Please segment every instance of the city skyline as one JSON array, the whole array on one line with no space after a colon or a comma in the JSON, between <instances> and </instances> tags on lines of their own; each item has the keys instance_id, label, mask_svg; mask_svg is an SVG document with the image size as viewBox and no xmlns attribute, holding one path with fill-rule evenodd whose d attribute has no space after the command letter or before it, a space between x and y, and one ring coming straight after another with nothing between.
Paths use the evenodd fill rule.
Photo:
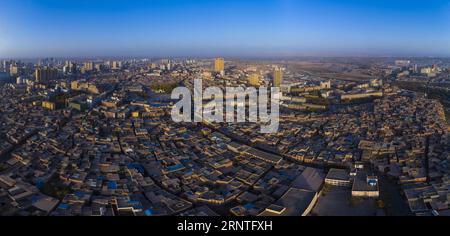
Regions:
<instances>
[{"instance_id":1,"label":"city skyline","mask_svg":"<svg viewBox=\"0 0 450 236\"><path fill-rule=\"evenodd\" d=\"M142 228L150 226L173 232L260 232L301 227L295 222L274 220L279 217L315 216L389 216L450 216L450 0L339 0L89 0L66 1L56 0L0 0L0 166L0 217L9 216L5 227L18 231L8 221L17 217L120 216L120 225L125 217L148 218ZM339 220L330 225L326 220L317 225L307 223L316 231L326 224L331 228L344 227ZM366 222L382 225L376 221L352 222L347 228L359 225L372 229ZM39 219L34 229L54 228L55 224L43 225ZM396 223L395 227L403 231L410 228ZM133 227L119 227L131 235ZM219 221L204 216L228 217ZM153 222L160 215L165 220ZM88 227L74 227L86 232Z\"/></svg>"},{"instance_id":2,"label":"city skyline","mask_svg":"<svg viewBox=\"0 0 450 236\"><path fill-rule=\"evenodd\" d=\"M227 1L161 1L157 0L133 2L111 1L79 1L71 3L49 0L38 0L34 1L2 1L3 11L0 15L0 58L75 57L133 57L137 56L168 57L214 57L220 55L226 57L285 57L308 56L371 56L416 57L427 56L446 57L450 56L450 30L449 20L450 4L446 1L435 0L425 3L418 1L359 1L345 0L338 3L331 1Z\"/></svg>"}]
</instances>

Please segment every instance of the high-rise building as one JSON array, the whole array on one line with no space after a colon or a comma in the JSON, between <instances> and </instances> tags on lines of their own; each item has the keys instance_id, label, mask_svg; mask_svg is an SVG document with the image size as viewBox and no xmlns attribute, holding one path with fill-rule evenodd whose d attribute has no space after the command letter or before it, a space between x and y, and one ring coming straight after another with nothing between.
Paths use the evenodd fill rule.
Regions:
<instances>
[{"instance_id":1,"label":"high-rise building","mask_svg":"<svg viewBox=\"0 0 450 236\"><path fill-rule=\"evenodd\" d=\"M257 86L259 85L260 77L258 74L254 73L255 74L251 74L248 79L248 83L252 86Z\"/></svg>"},{"instance_id":2,"label":"high-rise building","mask_svg":"<svg viewBox=\"0 0 450 236\"><path fill-rule=\"evenodd\" d=\"M94 66L96 71L102 71L104 67L104 65L102 64L97 64Z\"/></svg>"},{"instance_id":3,"label":"high-rise building","mask_svg":"<svg viewBox=\"0 0 450 236\"><path fill-rule=\"evenodd\" d=\"M320 88L323 89L331 89L331 81L329 80L330 81L320 82Z\"/></svg>"},{"instance_id":4,"label":"high-rise building","mask_svg":"<svg viewBox=\"0 0 450 236\"><path fill-rule=\"evenodd\" d=\"M78 81L72 81L71 84L71 89L74 90L78 90L79 86L79 85Z\"/></svg>"},{"instance_id":5,"label":"high-rise building","mask_svg":"<svg viewBox=\"0 0 450 236\"><path fill-rule=\"evenodd\" d=\"M76 63L74 63L70 61L65 61L65 64L63 68L63 72L66 74L71 73L71 74L75 74L77 70L77 66Z\"/></svg>"},{"instance_id":6,"label":"high-rise building","mask_svg":"<svg viewBox=\"0 0 450 236\"><path fill-rule=\"evenodd\" d=\"M276 87L280 87L283 81L283 72L282 68L276 67L273 73L273 86Z\"/></svg>"},{"instance_id":7,"label":"high-rise building","mask_svg":"<svg viewBox=\"0 0 450 236\"><path fill-rule=\"evenodd\" d=\"M36 82L44 82L50 80L56 79L57 77L57 69L54 69L49 67L46 67L42 68L37 68L35 71L35 78Z\"/></svg>"},{"instance_id":8,"label":"high-rise building","mask_svg":"<svg viewBox=\"0 0 450 236\"><path fill-rule=\"evenodd\" d=\"M66 65L63 67L63 73L65 74L69 74L70 72L70 67Z\"/></svg>"},{"instance_id":9,"label":"high-rise building","mask_svg":"<svg viewBox=\"0 0 450 236\"><path fill-rule=\"evenodd\" d=\"M94 63L90 61L89 62L85 62L84 65L84 70L86 71L90 71L94 70Z\"/></svg>"},{"instance_id":10,"label":"high-rise building","mask_svg":"<svg viewBox=\"0 0 450 236\"><path fill-rule=\"evenodd\" d=\"M432 66L432 72L434 73L438 73L440 69L438 65L434 64Z\"/></svg>"},{"instance_id":11,"label":"high-rise building","mask_svg":"<svg viewBox=\"0 0 450 236\"><path fill-rule=\"evenodd\" d=\"M114 69L119 69L123 66L122 65L121 61L112 61L111 64L111 69L116 70Z\"/></svg>"},{"instance_id":12,"label":"high-rise building","mask_svg":"<svg viewBox=\"0 0 450 236\"><path fill-rule=\"evenodd\" d=\"M9 73L11 76L15 76L18 75L19 71L19 69L17 65L15 64L11 64L10 66Z\"/></svg>"},{"instance_id":13,"label":"high-rise building","mask_svg":"<svg viewBox=\"0 0 450 236\"><path fill-rule=\"evenodd\" d=\"M9 74L10 73L9 69L10 71L10 63L11 65L10 61L4 60L3 63L3 71Z\"/></svg>"},{"instance_id":14,"label":"high-rise building","mask_svg":"<svg viewBox=\"0 0 450 236\"><path fill-rule=\"evenodd\" d=\"M413 67L413 72L416 73L418 73L419 72L418 67L417 63L416 65L415 63Z\"/></svg>"},{"instance_id":15,"label":"high-rise building","mask_svg":"<svg viewBox=\"0 0 450 236\"><path fill-rule=\"evenodd\" d=\"M421 71L422 74L431 74L432 73L432 69L429 67L424 67L426 68L422 68Z\"/></svg>"},{"instance_id":16,"label":"high-rise building","mask_svg":"<svg viewBox=\"0 0 450 236\"><path fill-rule=\"evenodd\" d=\"M223 58L216 58L215 61L214 66L214 70L215 72L223 74L224 72L225 65L224 60Z\"/></svg>"},{"instance_id":17,"label":"high-rise building","mask_svg":"<svg viewBox=\"0 0 450 236\"><path fill-rule=\"evenodd\" d=\"M19 77L16 78L16 84L20 84L24 83L24 82L23 78L19 76Z\"/></svg>"}]
</instances>

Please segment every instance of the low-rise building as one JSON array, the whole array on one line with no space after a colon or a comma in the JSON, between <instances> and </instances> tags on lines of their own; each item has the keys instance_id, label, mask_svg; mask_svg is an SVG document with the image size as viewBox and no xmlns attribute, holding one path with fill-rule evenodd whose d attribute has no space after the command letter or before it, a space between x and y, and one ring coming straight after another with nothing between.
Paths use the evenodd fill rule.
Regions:
<instances>
[{"instance_id":1,"label":"low-rise building","mask_svg":"<svg viewBox=\"0 0 450 236\"><path fill-rule=\"evenodd\" d=\"M325 179L325 183L329 185L338 186L342 186L349 187L351 184L351 182L349 174L346 170L342 169L337 169L334 168L330 169Z\"/></svg>"}]
</instances>

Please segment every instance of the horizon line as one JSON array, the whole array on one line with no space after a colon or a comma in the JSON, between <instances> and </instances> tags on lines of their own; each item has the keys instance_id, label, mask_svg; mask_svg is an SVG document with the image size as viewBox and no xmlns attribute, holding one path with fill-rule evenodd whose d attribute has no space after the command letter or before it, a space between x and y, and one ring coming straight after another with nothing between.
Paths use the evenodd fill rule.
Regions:
<instances>
[{"instance_id":1,"label":"horizon line","mask_svg":"<svg viewBox=\"0 0 450 236\"><path fill-rule=\"evenodd\" d=\"M134 56L130 55L118 55L110 56L106 55L102 56L57 56L48 55L44 56L34 56L0 57L0 60L34 60L50 58L59 59L89 59L93 60L98 59L213 59L218 57L222 57L235 60L244 60L249 59L254 60L261 59L265 60L270 59L276 59L280 60L287 59L291 60L294 59L322 58L407 58L411 59L418 58L416 59L425 58L431 58L450 59L450 55L302 55L284 56L280 55L266 56L261 55L249 56L228 56L224 55L206 56L193 55L165 56L144 56L138 55Z\"/></svg>"}]
</instances>

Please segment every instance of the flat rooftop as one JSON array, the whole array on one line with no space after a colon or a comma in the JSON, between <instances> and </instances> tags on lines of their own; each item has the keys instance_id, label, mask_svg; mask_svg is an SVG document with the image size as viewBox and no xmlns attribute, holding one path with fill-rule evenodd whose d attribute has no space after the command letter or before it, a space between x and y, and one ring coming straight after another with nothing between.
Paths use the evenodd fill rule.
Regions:
<instances>
[{"instance_id":1,"label":"flat rooftop","mask_svg":"<svg viewBox=\"0 0 450 236\"><path fill-rule=\"evenodd\" d=\"M368 184L367 181L367 173L363 171L360 172L359 171L355 177L354 182L352 187L352 191L363 191L367 192L372 191L379 191L378 184L374 186Z\"/></svg>"},{"instance_id":2,"label":"flat rooftop","mask_svg":"<svg viewBox=\"0 0 450 236\"><path fill-rule=\"evenodd\" d=\"M346 170L342 169L337 169L334 168L330 169L326 177L326 179L339 180L345 181L349 181L350 179L349 173Z\"/></svg>"}]
</instances>

